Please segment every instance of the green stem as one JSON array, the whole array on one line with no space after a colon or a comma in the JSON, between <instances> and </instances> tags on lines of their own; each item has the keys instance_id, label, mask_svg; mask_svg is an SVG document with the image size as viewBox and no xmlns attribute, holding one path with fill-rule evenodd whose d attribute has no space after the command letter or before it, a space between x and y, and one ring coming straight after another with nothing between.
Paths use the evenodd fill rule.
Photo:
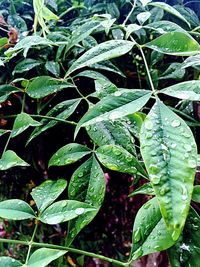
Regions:
<instances>
[{"instance_id":1,"label":"green stem","mask_svg":"<svg viewBox=\"0 0 200 267\"><path fill-rule=\"evenodd\" d=\"M2 153L2 157L6 151L10 141L11 137L11 133L10 133L6 143L4 149Z\"/></svg>"},{"instance_id":2,"label":"green stem","mask_svg":"<svg viewBox=\"0 0 200 267\"><path fill-rule=\"evenodd\" d=\"M137 0L134 0L134 1L133 5L131 2L132 6L131 11L129 13L122 24L122 26L126 26L125 25L129 19L135 8Z\"/></svg>"},{"instance_id":3,"label":"green stem","mask_svg":"<svg viewBox=\"0 0 200 267\"><path fill-rule=\"evenodd\" d=\"M32 247L33 242L38 226L38 221L34 222L36 223L35 226L32 236L31 241L30 239L28 251L25 264L27 264L30 256L30 254Z\"/></svg>"},{"instance_id":4,"label":"green stem","mask_svg":"<svg viewBox=\"0 0 200 267\"><path fill-rule=\"evenodd\" d=\"M86 7L82 6L78 6L74 7L71 7L62 13L59 17L59 19L60 19L68 13L74 10L79 9L86 9Z\"/></svg>"},{"instance_id":5,"label":"green stem","mask_svg":"<svg viewBox=\"0 0 200 267\"><path fill-rule=\"evenodd\" d=\"M129 266L130 262L126 263L101 255L89 252L82 250L77 249L69 247L62 246L45 243L31 242L31 245L33 247L49 248L53 249L64 250L75 253L87 256L94 258L98 258L105 261L115 264L119 266L125 266L123 267ZM9 239L6 239L0 238L0 242L4 243L15 244L19 244L23 245L28 246L30 245L30 242L25 241L21 241Z\"/></svg>"}]
</instances>

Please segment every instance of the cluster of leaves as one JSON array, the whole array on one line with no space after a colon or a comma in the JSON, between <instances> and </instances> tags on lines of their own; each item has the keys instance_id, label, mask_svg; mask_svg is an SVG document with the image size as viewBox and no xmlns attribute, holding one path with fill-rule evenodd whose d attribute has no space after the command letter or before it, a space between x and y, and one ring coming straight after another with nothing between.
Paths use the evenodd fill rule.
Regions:
<instances>
[{"instance_id":1,"label":"cluster of leaves","mask_svg":"<svg viewBox=\"0 0 200 267\"><path fill-rule=\"evenodd\" d=\"M21 104L16 113L2 114L2 119L10 119L12 124L8 129L5 125L0 131L0 136L8 135L0 160L0 170L5 171L14 167L30 168L31 160L24 160L14 151L8 148L10 142L30 127L35 127L25 142L28 147L35 144L40 137L61 123L68 131L73 131L74 138L56 151L48 161L48 168L66 166L76 162L80 163L72 175L68 188L68 200L63 200L53 203L68 185L64 179L47 180L31 192L38 214L24 201L17 199L0 201L0 217L10 220L36 220L36 226L31 240L25 264L8 257L0 257L0 263L9 266L46 266L52 261L64 255L69 248L59 250L44 244L29 257L32 246L40 246L33 241L38 223L53 225L68 221L68 232L65 243L68 248L81 230L93 220L102 205L106 190L105 169L129 174L134 177L134 186L140 179L145 179L145 184L131 193L130 198L139 193L154 196L140 208L134 221L131 253L127 263L113 262L122 266L129 266L132 261L150 253L167 250L172 267L185 266L198 267L200 262L199 226L200 220L198 213L191 205L191 199L199 203L199 186L194 184L198 163L197 145L198 129L198 103L200 96L199 66L200 62L199 25L200 21L192 10L181 5L171 6L163 2L141 1L116 1L108 4L96 1L73 2L66 11L62 0L55 1L33 0L31 8L24 7L24 14L20 9L24 4L12 1L2 13L2 35L0 40L1 68L0 103L4 109L13 98ZM6 32L10 33L8 37L3 36ZM13 31L18 38L13 38ZM189 126L194 127L193 133ZM89 10L92 3L93 9Z\"/></svg>"}]
</instances>

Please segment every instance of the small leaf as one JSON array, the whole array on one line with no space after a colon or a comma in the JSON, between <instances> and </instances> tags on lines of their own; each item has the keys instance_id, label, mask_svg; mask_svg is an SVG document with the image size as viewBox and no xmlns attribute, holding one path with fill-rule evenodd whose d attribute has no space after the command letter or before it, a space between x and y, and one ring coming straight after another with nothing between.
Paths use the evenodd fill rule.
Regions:
<instances>
[{"instance_id":1,"label":"small leaf","mask_svg":"<svg viewBox=\"0 0 200 267\"><path fill-rule=\"evenodd\" d=\"M14 220L23 220L28 219L35 218L35 214L31 207L25 202L21 200L17 199L10 199L12 200L7 200L0 202L0 217L5 219Z\"/></svg>"},{"instance_id":2,"label":"small leaf","mask_svg":"<svg viewBox=\"0 0 200 267\"><path fill-rule=\"evenodd\" d=\"M2 256L0 258L0 266L7 267L18 267L22 266L22 263L10 257L6 257Z\"/></svg>"},{"instance_id":3,"label":"small leaf","mask_svg":"<svg viewBox=\"0 0 200 267\"><path fill-rule=\"evenodd\" d=\"M33 127L40 126L41 124L41 123L33 119L32 118L31 116L25 113L20 113L22 114L18 114L14 122L13 128L11 134L11 138L15 137L20 134L28 128L28 127L33 126Z\"/></svg>"},{"instance_id":4,"label":"small leaf","mask_svg":"<svg viewBox=\"0 0 200 267\"><path fill-rule=\"evenodd\" d=\"M200 67L200 55L195 55L197 56L192 56L187 58L182 64L182 68L192 67L196 68L194 67Z\"/></svg>"},{"instance_id":5,"label":"small leaf","mask_svg":"<svg viewBox=\"0 0 200 267\"><path fill-rule=\"evenodd\" d=\"M54 260L55 260L67 253L68 252L64 250L60 250L45 248L41 248L37 250L30 256L30 257L28 261L27 267L44 267L46 266Z\"/></svg>"},{"instance_id":6,"label":"small leaf","mask_svg":"<svg viewBox=\"0 0 200 267\"><path fill-rule=\"evenodd\" d=\"M194 185L194 188L192 196L192 200L198 203L200 203L200 185L196 185L195 187Z\"/></svg>"},{"instance_id":7,"label":"small leaf","mask_svg":"<svg viewBox=\"0 0 200 267\"><path fill-rule=\"evenodd\" d=\"M140 136L141 148L141 153L148 172L150 176L150 180L157 196L162 215L168 228L174 229L173 238L177 240L183 227L188 213L193 187L196 166L197 150L195 141L192 133L190 129L182 119L174 113L166 106L158 100L150 112L147 116L142 127Z\"/></svg>"},{"instance_id":8,"label":"small leaf","mask_svg":"<svg viewBox=\"0 0 200 267\"><path fill-rule=\"evenodd\" d=\"M148 183L144 184L140 187L135 190L131 193L130 192L129 197L132 197L139 194L151 195L155 195L154 189L152 187L151 183Z\"/></svg>"},{"instance_id":9,"label":"small leaf","mask_svg":"<svg viewBox=\"0 0 200 267\"><path fill-rule=\"evenodd\" d=\"M130 259L135 260L142 256L150 254L156 252L164 250L172 246L174 242L171 236L172 232L168 231L164 222L161 215L158 203L157 198L153 198L142 206L138 212L135 219L133 230L132 241L133 242Z\"/></svg>"},{"instance_id":10,"label":"small leaf","mask_svg":"<svg viewBox=\"0 0 200 267\"><path fill-rule=\"evenodd\" d=\"M69 246L75 237L81 230L83 228L95 217L99 210L101 206L104 199L106 185L105 180L104 174L99 164L94 156L93 156L76 170L71 178L68 190L69 198L74 200L78 200L86 203L91 205L96 208L96 211L89 212L86 214L81 215L73 220L69 222L68 230L67 245Z\"/></svg>"},{"instance_id":11,"label":"small leaf","mask_svg":"<svg viewBox=\"0 0 200 267\"><path fill-rule=\"evenodd\" d=\"M111 40L100 44L92 48L86 52L79 58L75 61L69 69L66 75L66 77L76 70L87 66L90 66L96 63L113 58L121 56L127 53L132 49L135 44L136 43L128 41L120 40Z\"/></svg>"},{"instance_id":12,"label":"small leaf","mask_svg":"<svg viewBox=\"0 0 200 267\"><path fill-rule=\"evenodd\" d=\"M166 88L160 91L161 93L174 97L186 100L196 101L200 101L200 81L198 80L191 80L193 81L188 81L176 84L172 86Z\"/></svg>"},{"instance_id":13,"label":"small leaf","mask_svg":"<svg viewBox=\"0 0 200 267\"><path fill-rule=\"evenodd\" d=\"M110 61L108 60L105 61L93 64L91 67L91 68L101 70L103 70L115 73L123 77L126 77L119 68Z\"/></svg>"},{"instance_id":14,"label":"small leaf","mask_svg":"<svg viewBox=\"0 0 200 267\"><path fill-rule=\"evenodd\" d=\"M186 34L182 32L168 32L170 33L163 34L163 35L144 45L144 46L165 54L180 56L187 56L194 55L200 53L200 46L197 41L187 34Z\"/></svg>"},{"instance_id":15,"label":"small leaf","mask_svg":"<svg viewBox=\"0 0 200 267\"><path fill-rule=\"evenodd\" d=\"M25 59L19 62L16 66L13 72L13 74L16 73L20 73L27 72L32 69L36 67L37 66L41 65L42 63L41 61L29 58Z\"/></svg>"},{"instance_id":16,"label":"small leaf","mask_svg":"<svg viewBox=\"0 0 200 267\"><path fill-rule=\"evenodd\" d=\"M49 76L41 76L34 78L29 84L27 89L27 93L30 97L35 98L42 98L49 95L57 92L65 88L73 88L74 86L70 83L66 82L66 81L53 78Z\"/></svg>"},{"instance_id":17,"label":"small leaf","mask_svg":"<svg viewBox=\"0 0 200 267\"><path fill-rule=\"evenodd\" d=\"M37 207L40 212L43 212L49 205L53 203L64 190L66 188L67 184L66 180L62 179L60 179L56 181L48 180L44 182L39 186L36 187L32 190L31 195L36 203Z\"/></svg>"},{"instance_id":18,"label":"small leaf","mask_svg":"<svg viewBox=\"0 0 200 267\"><path fill-rule=\"evenodd\" d=\"M92 151L88 148L85 146L78 144L74 143L70 143L63 147L58 150L52 157L49 162L49 166L62 166L70 164L75 162L80 159L86 155L90 154Z\"/></svg>"},{"instance_id":19,"label":"small leaf","mask_svg":"<svg viewBox=\"0 0 200 267\"><path fill-rule=\"evenodd\" d=\"M158 32L158 33L162 34L170 32L182 32L189 35L190 36L187 32L187 31L182 28L177 24L170 21L164 20L160 21L156 21L144 26L144 28L151 29Z\"/></svg>"},{"instance_id":20,"label":"small leaf","mask_svg":"<svg viewBox=\"0 0 200 267\"><path fill-rule=\"evenodd\" d=\"M87 212L92 212L96 213L96 208L95 208L88 204L81 202L73 200L63 200L56 202L50 206L42 213L40 218L38 219L44 223L52 225L68 221L73 219L79 216L84 214L84 216L85 216Z\"/></svg>"},{"instance_id":21,"label":"small leaf","mask_svg":"<svg viewBox=\"0 0 200 267\"><path fill-rule=\"evenodd\" d=\"M12 93L19 92L21 91L17 88L13 86L6 84L4 85L0 85L0 103L4 102L5 101L6 101L10 94L11 95Z\"/></svg>"},{"instance_id":22,"label":"small leaf","mask_svg":"<svg viewBox=\"0 0 200 267\"><path fill-rule=\"evenodd\" d=\"M52 61L47 61L45 64L45 66L46 70L47 70L54 75L54 76L59 77L60 73L60 66L58 62Z\"/></svg>"},{"instance_id":23,"label":"small leaf","mask_svg":"<svg viewBox=\"0 0 200 267\"><path fill-rule=\"evenodd\" d=\"M143 27L137 24L129 24L128 26L127 24L126 31L126 39L128 39L130 35L136 31L140 30L140 29Z\"/></svg>"},{"instance_id":24,"label":"small leaf","mask_svg":"<svg viewBox=\"0 0 200 267\"><path fill-rule=\"evenodd\" d=\"M174 79L179 80L183 78L185 74L185 71L182 67L181 69L182 64L180 63L175 63L175 62L171 64L170 65L162 74L159 78L160 80L167 79Z\"/></svg>"},{"instance_id":25,"label":"small leaf","mask_svg":"<svg viewBox=\"0 0 200 267\"><path fill-rule=\"evenodd\" d=\"M99 160L103 165L109 169L125 173L133 174L140 173L146 176L146 174L144 170L136 158L122 147L115 145L105 145L101 147L100 147L96 150L96 154Z\"/></svg>"},{"instance_id":26,"label":"small leaf","mask_svg":"<svg viewBox=\"0 0 200 267\"><path fill-rule=\"evenodd\" d=\"M102 98L115 92L118 91L117 85L116 87L112 82L111 82L107 79L98 79L96 80L95 81L95 89L97 93L97 97Z\"/></svg>"},{"instance_id":27,"label":"small leaf","mask_svg":"<svg viewBox=\"0 0 200 267\"><path fill-rule=\"evenodd\" d=\"M116 92L110 95L105 97L100 101L91 109L85 114L79 122L76 128L75 135L76 135L80 128L81 127L87 126L93 124L103 121L109 120L113 121L117 119L121 118L129 114L131 114L139 110L146 104L149 99L152 93L146 90L135 90L123 89L121 90Z\"/></svg>"},{"instance_id":28,"label":"small leaf","mask_svg":"<svg viewBox=\"0 0 200 267\"><path fill-rule=\"evenodd\" d=\"M147 12L142 12L137 15L137 19L140 24L142 25L144 23L150 18L151 14L150 12L146 11Z\"/></svg>"},{"instance_id":29,"label":"small leaf","mask_svg":"<svg viewBox=\"0 0 200 267\"><path fill-rule=\"evenodd\" d=\"M0 170L6 170L16 166L26 167L30 165L27 163L19 157L17 155L14 151L8 150L2 155L2 156L0 160Z\"/></svg>"},{"instance_id":30,"label":"small leaf","mask_svg":"<svg viewBox=\"0 0 200 267\"><path fill-rule=\"evenodd\" d=\"M10 130L8 130L0 129L0 137L5 134L10 132Z\"/></svg>"}]
</instances>

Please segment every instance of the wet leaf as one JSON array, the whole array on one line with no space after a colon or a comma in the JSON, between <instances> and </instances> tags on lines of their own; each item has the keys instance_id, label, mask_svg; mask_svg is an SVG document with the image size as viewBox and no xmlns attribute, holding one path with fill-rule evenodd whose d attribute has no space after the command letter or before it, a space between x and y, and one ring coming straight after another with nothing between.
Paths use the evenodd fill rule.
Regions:
<instances>
[{"instance_id":1,"label":"wet leaf","mask_svg":"<svg viewBox=\"0 0 200 267\"><path fill-rule=\"evenodd\" d=\"M63 200L56 202L47 208L41 215L39 219L41 221L44 223L52 225L68 221L73 219L79 216L84 214L84 216L89 212L96 212L96 208L95 208L88 204L81 202L73 200Z\"/></svg>"},{"instance_id":2,"label":"wet leaf","mask_svg":"<svg viewBox=\"0 0 200 267\"><path fill-rule=\"evenodd\" d=\"M183 120L162 103L158 100L150 112L147 116L142 127L140 136L142 156L148 172L150 176L150 180L157 196L162 215L168 228L174 229L173 236L174 240L178 238L182 230L188 213L193 187L196 166L197 150L195 141L192 133L190 129Z\"/></svg>"},{"instance_id":3,"label":"wet leaf","mask_svg":"<svg viewBox=\"0 0 200 267\"><path fill-rule=\"evenodd\" d=\"M13 138L20 134L24 131L29 127L31 126L33 127L40 126L41 124L41 123L33 119L32 118L31 116L25 113L21 113L19 114L18 114L14 122L13 128L11 133L11 137Z\"/></svg>"},{"instance_id":4,"label":"wet leaf","mask_svg":"<svg viewBox=\"0 0 200 267\"><path fill-rule=\"evenodd\" d=\"M193 81L188 81L179 83L168 87L160 91L161 93L174 97L186 100L196 101L200 101L200 81L198 80L191 80Z\"/></svg>"},{"instance_id":5,"label":"wet leaf","mask_svg":"<svg viewBox=\"0 0 200 267\"><path fill-rule=\"evenodd\" d=\"M187 34L186 34L182 32L168 32L170 33L163 34L163 35L144 45L144 46L165 54L180 56L187 56L194 55L200 53L200 46L197 41Z\"/></svg>"},{"instance_id":6,"label":"wet leaf","mask_svg":"<svg viewBox=\"0 0 200 267\"><path fill-rule=\"evenodd\" d=\"M152 14L148 11L144 12L140 12L137 16L137 19L140 24L141 24L145 23L150 17L151 15Z\"/></svg>"},{"instance_id":7,"label":"wet leaf","mask_svg":"<svg viewBox=\"0 0 200 267\"><path fill-rule=\"evenodd\" d=\"M54 76L59 77L60 73L60 66L58 62L52 61L47 61L45 64L45 66L46 70L53 74Z\"/></svg>"},{"instance_id":8,"label":"wet leaf","mask_svg":"<svg viewBox=\"0 0 200 267\"><path fill-rule=\"evenodd\" d=\"M60 179L56 181L48 180L44 182L39 186L36 187L32 190L31 195L36 203L37 207L40 212L43 212L48 206L54 202L65 189L67 185L67 184L66 180L62 179Z\"/></svg>"},{"instance_id":9,"label":"wet leaf","mask_svg":"<svg viewBox=\"0 0 200 267\"><path fill-rule=\"evenodd\" d=\"M0 202L0 217L5 219L14 220L21 220L34 218L36 217L34 212L30 206L25 202L19 199L10 199L12 200L7 200Z\"/></svg>"},{"instance_id":10,"label":"wet leaf","mask_svg":"<svg viewBox=\"0 0 200 267\"><path fill-rule=\"evenodd\" d=\"M17 88L13 86L6 84L4 85L0 85L0 103L1 103L7 100L7 99L11 94L16 92L20 92L21 91Z\"/></svg>"},{"instance_id":11,"label":"wet leaf","mask_svg":"<svg viewBox=\"0 0 200 267\"><path fill-rule=\"evenodd\" d=\"M159 80L164 79L174 79L179 80L183 78L185 74L185 70L181 68L182 66L182 64L180 63L175 63L175 62L171 64L170 65L162 74L159 78Z\"/></svg>"},{"instance_id":12,"label":"wet leaf","mask_svg":"<svg viewBox=\"0 0 200 267\"><path fill-rule=\"evenodd\" d=\"M130 257L133 261L145 255L164 250L172 246L174 242L171 236L172 232L168 230L161 215L160 210L158 203L156 196L143 205L138 212L136 216L133 229L132 242L133 243Z\"/></svg>"},{"instance_id":13,"label":"wet leaf","mask_svg":"<svg viewBox=\"0 0 200 267\"><path fill-rule=\"evenodd\" d=\"M27 93L30 97L35 98L42 98L49 95L57 92L65 88L73 88L74 86L70 83L63 80L53 78L49 76L41 76L34 78L29 84L27 89Z\"/></svg>"},{"instance_id":14,"label":"wet leaf","mask_svg":"<svg viewBox=\"0 0 200 267\"><path fill-rule=\"evenodd\" d=\"M107 79L99 79L95 80L95 89L97 93L97 97L102 98L115 92L119 90L118 89L116 85L115 85Z\"/></svg>"},{"instance_id":15,"label":"wet leaf","mask_svg":"<svg viewBox=\"0 0 200 267\"><path fill-rule=\"evenodd\" d=\"M78 144L74 143L70 143L63 147L58 150L51 158L49 162L49 166L62 166L70 164L75 162L80 159L86 155L90 154L92 151L88 148L85 146Z\"/></svg>"},{"instance_id":16,"label":"wet leaf","mask_svg":"<svg viewBox=\"0 0 200 267\"><path fill-rule=\"evenodd\" d=\"M135 112L139 110L146 104L149 99L152 93L146 90L135 90L123 89L121 90L116 92L110 95L105 97L100 101L91 109L85 114L79 122L76 128L75 135L76 135L80 128L86 126L94 124L103 121L109 120L113 121L117 119L121 118L127 115Z\"/></svg>"},{"instance_id":17,"label":"wet leaf","mask_svg":"<svg viewBox=\"0 0 200 267\"><path fill-rule=\"evenodd\" d=\"M96 211L92 211L85 214L81 215L75 219L69 222L67 244L69 246L75 237L81 230L83 228L95 217L99 210L101 206L104 199L106 185L105 180L104 174L99 164L94 156L93 156L79 167L74 173L71 178L68 190L69 199L81 201L91 205L96 208Z\"/></svg>"},{"instance_id":18,"label":"wet leaf","mask_svg":"<svg viewBox=\"0 0 200 267\"><path fill-rule=\"evenodd\" d=\"M14 259L14 258L2 256L1 258L0 256L0 265L6 267L18 267L22 266L22 263Z\"/></svg>"},{"instance_id":19,"label":"wet leaf","mask_svg":"<svg viewBox=\"0 0 200 267\"><path fill-rule=\"evenodd\" d=\"M68 252L64 250L60 250L45 248L39 248L41 249L37 249L30 257L28 261L27 267L43 267L48 266L48 264L62 256Z\"/></svg>"},{"instance_id":20,"label":"wet leaf","mask_svg":"<svg viewBox=\"0 0 200 267\"><path fill-rule=\"evenodd\" d=\"M131 193L130 192L129 197L132 197L139 194L151 195L155 195L154 189L152 187L151 183L148 183L144 184L140 187L135 190Z\"/></svg>"},{"instance_id":21,"label":"wet leaf","mask_svg":"<svg viewBox=\"0 0 200 267\"><path fill-rule=\"evenodd\" d=\"M158 32L158 33L162 34L170 32L182 32L189 35L186 31L177 24L173 22L165 20L161 20L163 21L156 21L144 26L144 28L151 29Z\"/></svg>"},{"instance_id":22,"label":"wet leaf","mask_svg":"<svg viewBox=\"0 0 200 267\"><path fill-rule=\"evenodd\" d=\"M93 65L93 64L113 58L121 56L127 53L132 49L135 44L135 43L129 41L119 40L111 40L100 44L90 49L86 52L79 58L75 61L69 69L66 75L66 77L76 70L84 67Z\"/></svg>"},{"instance_id":23,"label":"wet leaf","mask_svg":"<svg viewBox=\"0 0 200 267\"><path fill-rule=\"evenodd\" d=\"M19 62L16 66L13 72L13 74L18 73L28 72L30 70L36 67L37 66L41 65L42 63L41 61L34 59L28 58L26 59L25 59Z\"/></svg>"},{"instance_id":24,"label":"wet leaf","mask_svg":"<svg viewBox=\"0 0 200 267\"><path fill-rule=\"evenodd\" d=\"M0 160L0 170L6 170L16 166L26 167L30 165L27 163L19 157L17 155L14 151L8 150L2 155L2 156Z\"/></svg>"},{"instance_id":25,"label":"wet leaf","mask_svg":"<svg viewBox=\"0 0 200 267\"><path fill-rule=\"evenodd\" d=\"M192 67L196 68L194 67L200 67L200 55L196 55L194 56L188 57L182 64L182 68Z\"/></svg>"},{"instance_id":26,"label":"wet leaf","mask_svg":"<svg viewBox=\"0 0 200 267\"><path fill-rule=\"evenodd\" d=\"M101 70L103 70L115 73L123 77L126 77L118 67L114 65L111 61L107 60L105 61L93 64L91 67L91 68Z\"/></svg>"}]
</instances>

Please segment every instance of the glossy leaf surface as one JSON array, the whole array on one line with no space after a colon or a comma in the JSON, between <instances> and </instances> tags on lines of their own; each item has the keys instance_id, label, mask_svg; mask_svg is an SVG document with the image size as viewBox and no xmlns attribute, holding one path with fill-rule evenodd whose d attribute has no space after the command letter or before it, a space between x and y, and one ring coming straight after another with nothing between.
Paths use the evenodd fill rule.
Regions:
<instances>
[{"instance_id":1,"label":"glossy leaf surface","mask_svg":"<svg viewBox=\"0 0 200 267\"><path fill-rule=\"evenodd\" d=\"M144 184L140 187L135 190L131 193L130 192L129 197L132 197L139 194L151 195L155 195L154 189L153 189L151 184L149 183L145 183L147 184Z\"/></svg>"},{"instance_id":2,"label":"glossy leaf surface","mask_svg":"<svg viewBox=\"0 0 200 267\"><path fill-rule=\"evenodd\" d=\"M60 179L56 181L48 180L44 182L39 186L38 186L32 190L31 195L36 203L37 207L40 212L43 212L49 205L53 203L64 190L66 188L67 184L66 180L62 179Z\"/></svg>"},{"instance_id":3,"label":"glossy leaf surface","mask_svg":"<svg viewBox=\"0 0 200 267\"><path fill-rule=\"evenodd\" d=\"M7 200L0 202L0 217L5 219L16 220L22 220L26 219L35 218L35 214L31 207L25 202L21 200L17 199L10 199L12 200Z\"/></svg>"},{"instance_id":4,"label":"glossy leaf surface","mask_svg":"<svg viewBox=\"0 0 200 267\"><path fill-rule=\"evenodd\" d=\"M193 134L185 122L161 102L158 100L150 112L147 116L141 130L140 140L141 142L141 152L148 172L150 176L150 180L152 184L159 202L162 215L168 227L169 228L174 229L173 238L177 239L184 225L190 205L196 166L197 150Z\"/></svg>"},{"instance_id":5,"label":"glossy leaf surface","mask_svg":"<svg viewBox=\"0 0 200 267\"><path fill-rule=\"evenodd\" d=\"M38 60L29 58L28 58L26 59L25 59L18 63L15 68L13 72L14 73L20 73L27 72L32 69L36 67L37 66L41 65L42 62Z\"/></svg>"},{"instance_id":6,"label":"glossy leaf surface","mask_svg":"<svg viewBox=\"0 0 200 267\"><path fill-rule=\"evenodd\" d=\"M17 155L14 151L8 150L2 155L2 156L0 160L0 170L6 170L16 166L26 167L30 165L27 163L19 157Z\"/></svg>"},{"instance_id":7,"label":"glossy leaf surface","mask_svg":"<svg viewBox=\"0 0 200 267\"><path fill-rule=\"evenodd\" d=\"M0 266L5 267L18 267L23 266L21 265L23 264L18 261L10 257L7 257L3 256L1 257L0 258Z\"/></svg>"}]
</instances>

